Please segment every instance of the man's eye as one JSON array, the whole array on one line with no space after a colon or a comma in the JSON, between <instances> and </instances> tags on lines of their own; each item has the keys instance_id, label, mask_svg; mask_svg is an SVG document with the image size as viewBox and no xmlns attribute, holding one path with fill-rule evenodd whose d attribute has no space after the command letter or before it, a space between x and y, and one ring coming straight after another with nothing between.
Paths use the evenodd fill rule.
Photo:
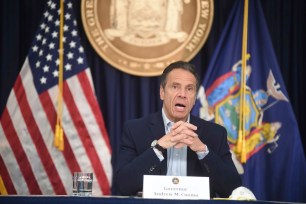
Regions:
<instances>
[{"instance_id":1,"label":"man's eye","mask_svg":"<svg viewBox=\"0 0 306 204\"><path fill-rule=\"evenodd\" d=\"M193 87L189 87L188 86L187 91L191 92L195 89Z\"/></svg>"}]
</instances>

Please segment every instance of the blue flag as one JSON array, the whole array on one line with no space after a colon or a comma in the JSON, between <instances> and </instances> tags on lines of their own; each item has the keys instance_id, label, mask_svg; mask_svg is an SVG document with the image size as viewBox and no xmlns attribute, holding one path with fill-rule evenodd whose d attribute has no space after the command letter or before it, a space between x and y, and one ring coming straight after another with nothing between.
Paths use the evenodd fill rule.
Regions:
<instances>
[{"instance_id":1,"label":"blue flag","mask_svg":"<svg viewBox=\"0 0 306 204\"><path fill-rule=\"evenodd\" d=\"M289 201L306 202L306 163L297 123L284 84L274 52L261 6L259 1L250 1L248 23L247 59L246 66L242 71L242 35L244 11L244 1L237 0L232 11L214 54L212 58L197 97L197 101L193 110L193 114L222 125L227 129L229 143L237 170L242 175L243 185L251 190L258 200ZM240 89L242 73L244 73L246 84L244 95L245 100L244 117L244 137L245 145L244 151L247 160L242 162L242 153L238 146L239 132L241 128L240 122L240 101L241 93Z\"/></svg>"}]
</instances>

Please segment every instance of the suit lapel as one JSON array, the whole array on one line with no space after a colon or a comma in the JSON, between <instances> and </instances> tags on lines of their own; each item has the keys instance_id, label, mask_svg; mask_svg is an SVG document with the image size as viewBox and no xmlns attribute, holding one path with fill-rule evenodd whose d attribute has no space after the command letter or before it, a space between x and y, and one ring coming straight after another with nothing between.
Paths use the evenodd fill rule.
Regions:
<instances>
[{"instance_id":1,"label":"suit lapel","mask_svg":"<svg viewBox=\"0 0 306 204\"><path fill-rule=\"evenodd\" d=\"M152 141L156 139L158 140L159 139L164 135L165 135L165 130L161 111L158 112L152 115L152 117L150 119L150 130L152 137Z\"/></svg>"}]
</instances>

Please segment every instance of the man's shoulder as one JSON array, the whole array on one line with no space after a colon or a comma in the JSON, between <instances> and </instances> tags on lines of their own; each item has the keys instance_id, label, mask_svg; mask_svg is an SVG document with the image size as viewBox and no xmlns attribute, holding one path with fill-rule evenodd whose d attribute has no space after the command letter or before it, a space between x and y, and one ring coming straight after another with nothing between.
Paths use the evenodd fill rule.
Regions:
<instances>
[{"instance_id":1,"label":"man's shoulder","mask_svg":"<svg viewBox=\"0 0 306 204\"><path fill-rule=\"evenodd\" d=\"M157 112L152 113L148 115L143 116L141 117L128 120L124 123L127 125L139 125L149 123L153 123L151 122L157 121L162 119L161 111L157 111Z\"/></svg>"}]
</instances>

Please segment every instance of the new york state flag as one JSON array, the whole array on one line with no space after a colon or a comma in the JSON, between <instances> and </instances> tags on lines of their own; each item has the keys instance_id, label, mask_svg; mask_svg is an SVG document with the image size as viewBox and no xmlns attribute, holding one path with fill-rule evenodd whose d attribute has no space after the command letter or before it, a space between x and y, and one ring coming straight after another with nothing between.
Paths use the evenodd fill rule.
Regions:
<instances>
[{"instance_id":1,"label":"new york state flag","mask_svg":"<svg viewBox=\"0 0 306 204\"><path fill-rule=\"evenodd\" d=\"M259 1L251 0L249 6L246 67L242 70L242 35L244 11L244 1L237 0L211 60L198 94L197 101L192 113L204 119L213 121L224 126L227 130L229 143L237 170L242 175L243 185L252 191L258 200L291 201L306 202L306 163L297 123L284 84L274 52L261 6ZM243 128L244 143L243 151L239 145L239 132ZM246 85L243 93L241 89L241 80L243 76ZM242 96L244 100L244 105L242 110ZM241 124L241 115L245 118Z\"/></svg>"}]
</instances>

